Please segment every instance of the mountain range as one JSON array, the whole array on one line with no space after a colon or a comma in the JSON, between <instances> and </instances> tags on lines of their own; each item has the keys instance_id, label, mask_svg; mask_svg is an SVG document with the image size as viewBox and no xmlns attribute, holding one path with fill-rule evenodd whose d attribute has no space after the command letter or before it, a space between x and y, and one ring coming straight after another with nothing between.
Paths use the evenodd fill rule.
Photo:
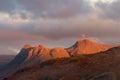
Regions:
<instances>
[{"instance_id":1,"label":"mountain range","mask_svg":"<svg viewBox=\"0 0 120 80\"><path fill-rule=\"evenodd\" d=\"M74 45L68 48L60 48L62 47L52 48L52 49L47 47L43 45L40 45L33 47L31 45L27 44L23 47L19 54L15 57L15 59L11 61L12 62L8 64L10 65L16 65L14 64L19 65L17 64L24 66L34 65L42 62L47 60L66 57L71 57L72 55L79 54L93 54L98 52L105 51L113 47L112 45L101 44L91 41L87 39L83 40L81 40L77 41Z\"/></svg>"},{"instance_id":2,"label":"mountain range","mask_svg":"<svg viewBox=\"0 0 120 80\"><path fill-rule=\"evenodd\" d=\"M97 53L97 54L89 54L76 55L69 58L62 58L49 60L41 63L41 64L31 67L26 67L17 71L17 72L7 78L4 79L7 80L120 80L120 47L115 47L106 51Z\"/></svg>"},{"instance_id":3,"label":"mountain range","mask_svg":"<svg viewBox=\"0 0 120 80\"><path fill-rule=\"evenodd\" d=\"M83 40L80 40L75 43L75 44L68 48L63 48L59 47L55 48L49 48L43 45L40 45L33 47L31 45L27 44L23 47L17 56L8 64L1 70L3 71L0 71L0 79L2 79L13 74L17 71L18 71L27 67L33 67L37 65L39 65L47 61L49 62L49 60L54 60L52 61L63 58L63 63L67 61L64 61L64 58L69 60L72 57L76 55L94 55L98 53L102 54L102 52L107 51L109 49L114 47L116 46L110 45L97 43L89 40L87 39ZM15 79L11 79L9 80L13 80ZM39 80L44 80L42 79L41 79ZM55 79L54 79L52 80L57 80ZM104 52L106 53L108 52ZM22 78L21 80L23 80ZM26 78L25 80L27 80ZM58 61L59 63L59 60ZM51 69L52 71L52 68Z\"/></svg>"}]
</instances>

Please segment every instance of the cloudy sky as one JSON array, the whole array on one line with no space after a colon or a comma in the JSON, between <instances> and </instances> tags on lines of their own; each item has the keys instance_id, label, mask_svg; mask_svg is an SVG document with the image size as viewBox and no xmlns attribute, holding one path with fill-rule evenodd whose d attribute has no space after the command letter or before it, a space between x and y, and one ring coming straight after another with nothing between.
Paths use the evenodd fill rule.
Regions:
<instances>
[{"instance_id":1,"label":"cloudy sky","mask_svg":"<svg viewBox=\"0 0 120 80\"><path fill-rule=\"evenodd\" d=\"M0 0L0 54L17 54L18 50L20 50L23 46L23 45L28 43L32 45L44 44L45 45L49 47L59 47L57 46L64 47L68 47L76 42L76 40L87 38L91 39L98 42L110 44L119 44L120 42L120 0Z\"/></svg>"}]
</instances>

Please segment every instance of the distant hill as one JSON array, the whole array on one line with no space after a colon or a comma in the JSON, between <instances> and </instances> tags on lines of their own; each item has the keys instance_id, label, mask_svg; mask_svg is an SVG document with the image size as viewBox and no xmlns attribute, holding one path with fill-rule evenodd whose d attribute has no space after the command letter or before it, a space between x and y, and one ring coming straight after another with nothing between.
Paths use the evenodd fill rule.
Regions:
<instances>
[{"instance_id":1,"label":"distant hill","mask_svg":"<svg viewBox=\"0 0 120 80\"><path fill-rule=\"evenodd\" d=\"M115 47L103 52L100 52L96 54L91 54L73 55L72 57L68 58L55 59L47 61L44 62L38 65L31 67L27 67L17 71L16 73L11 76L7 78L4 79L7 80L120 80L120 47Z\"/></svg>"},{"instance_id":2,"label":"distant hill","mask_svg":"<svg viewBox=\"0 0 120 80\"><path fill-rule=\"evenodd\" d=\"M0 55L0 68L5 65L9 63L10 61L14 59L15 55Z\"/></svg>"}]
</instances>

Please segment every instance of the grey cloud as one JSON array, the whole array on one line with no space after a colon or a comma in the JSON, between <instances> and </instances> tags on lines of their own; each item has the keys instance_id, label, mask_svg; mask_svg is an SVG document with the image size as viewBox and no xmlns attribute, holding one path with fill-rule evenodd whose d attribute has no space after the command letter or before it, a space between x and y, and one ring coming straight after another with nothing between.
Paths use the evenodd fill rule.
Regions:
<instances>
[{"instance_id":1,"label":"grey cloud","mask_svg":"<svg viewBox=\"0 0 120 80\"><path fill-rule=\"evenodd\" d=\"M18 4L21 6L17 6L18 10L17 12L21 15L19 16L24 19L25 19L29 17L28 14L30 12L37 17L38 17L38 19L33 19L32 21L25 23L14 24L6 23L7 22L1 23L0 21L0 42L2 41L6 41L6 42L11 40L12 41L22 40L20 41L29 40L36 40L36 41L43 38L47 40L62 40L66 38L68 38L73 39L71 38L77 39L81 38L82 33L83 34L85 34L89 37L94 37L103 38L101 39L109 38L111 42L112 40L113 39L120 40L119 36L120 32L120 24L117 22L116 21L110 22L99 17L96 19L91 19L90 17L94 18L94 17L90 12L92 8L91 7L88 2L87 4L85 1L86 0L20 0L16 0L16 3L13 4ZM101 3L97 4L96 5L103 10L102 12L102 16L105 17L109 18L116 17L116 16L119 18L118 12L119 14L119 8L116 6L119 5L115 2L110 4L105 4ZM13 9L12 13L10 13L10 15L13 19L15 17L14 14L17 13L13 11L15 11L12 6L10 9ZM6 1L9 7L10 6L12 1L9 0L10 3L8 3L8 0ZM74 17L77 15L81 16L83 17ZM46 19L45 21L44 17L48 17ZM69 16L71 20L67 19ZM39 20L39 18L42 19L42 21ZM1 3L4 4L5 4L5 2ZM3 10L7 10L8 11L7 9L3 9ZM117 7L118 9L117 11L116 9ZM115 12L114 14L111 12ZM97 13L93 14L96 15ZM115 7L115 10L114 8L112 7ZM88 14L89 16L86 15ZM104 9L105 7L105 11Z\"/></svg>"},{"instance_id":2,"label":"grey cloud","mask_svg":"<svg viewBox=\"0 0 120 80\"><path fill-rule=\"evenodd\" d=\"M120 10L119 6L120 2L119 0L110 4L98 2L96 5L97 8L101 9L101 13L97 12L94 13L94 8L91 7L89 3L86 2L86 0L0 0L0 13L3 12L9 14L9 16L7 19L11 18L10 19L11 22L7 21L6 19L2 21L1 19L0 24L0 54L17 54L14 52L9 50L8 48L18 49L20 50L23 45L27 43L29 43L33 45L43 44L54 47L57 46L66 46L68 47L72 45L76 40L81 39L84 37L81 35L86 35L85 37L90 37L96 38L96 37L106 43L114 43L118 44L120 40L120 24L118 19L120 19ZM30 21L26 22L21 22L15 23L11 23L13 18L16 22L17 18L21 20L29 19L30 17ZM100 16L96 15L99 14Z\"/></svg>"},{"instance_id":3,"label":"grey cloud","mask_svg":"<svg viewBox=\"0 0 120 80\"><path fill-rule=\"evenodd\" d=\"M78 14L83 14L88 13L92 10L91 8L93 7L90 7L89 3L88 3L84 0L73 0L75 1L71 0L18 0L17 2L23 6L25 10L29 11L35 15L34 17L43 17L58 18L64 18L74 16Z\"/></svg>"},{"instance_id":4,"label":"grey cloud","mask_svg":"<svg viewBox=\"0 0 120 80\"><path fill-rule=\"evenodd\" d=\"M30 13L23 9L23 8L20 4L19 6L19 2L18 4L16 0L0 0L0 13L4 13L2 14L6 13L7 14L12 18L17 18L19 14L19 17L23 19L27 19L28 17L32 17L28 14Z\"/></svg>"},{"instance_id":5,"label":"grey cloud","mask_svg":"<svg viewBox=\"0 0 120 80\"><path fill-rule=\"evenodd\" d=\"M11 12L14 8L15 10L15 7L13 1L15 0L0 0L0 11L3 12Z\"/></svg>"},{"instance_id":6,"label":"grey cloud","mask_svg":"<svg viewBox=\"0 0 120 80\"><path fill-rule=\"evenodd\" d=\"M87 18L84 16L80 17L80 18L78 21L76 18L71 21L67 20L63 20L63 22L59 21L59 24L50 24L52 23L46 24L47 25L40 23L42 24L38 24L34 23L31 25L28 24L28 25L21 27L18 29L22 32L26 32L24 33L29 34L35 35L42 36L47 39L57 40L67 38L80 38L82 34L86 34L88 36L92 36L104 38L107 37L111 37L115 38L119 37L120 28L119 26L120 24L118 24L115 22L110 23L109 21L102 20L96 19L92 20L88 18ZM82 19L85 18L84 20L81 20L82 17ZM29 29L28 27L29 25Z\"/></svg>"},{"instance_id":7,"label":"grey cloud","mask_svg":"<svg viewBox=\"0 0 120 80\"><path fill-rule=\"evenodd\" d=\"M120 20L120 14L119 16L120 12L120 0L117 0L112 3L106 3L98 2L96 5L96 7L100 8L102 10L101 13L97 13L101 16L103 17L101 18L104 18L116 20Z\"/></svg>"}]
</instances>

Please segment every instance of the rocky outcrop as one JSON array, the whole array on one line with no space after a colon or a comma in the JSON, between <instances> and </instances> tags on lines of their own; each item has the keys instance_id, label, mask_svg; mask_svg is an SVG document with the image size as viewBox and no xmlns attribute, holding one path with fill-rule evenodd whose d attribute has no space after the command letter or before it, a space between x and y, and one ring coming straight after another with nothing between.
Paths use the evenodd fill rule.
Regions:
<instances>
[{"instance_id":1,"label":"rocky outcrop","mask_svg":"<svg viewBox=\"0 0 120 80\"><path fill-rule=\"evenodd\" d=\"M25 44L23 48L24 49L32 48L33 47L29 44Z\"/></svg>"},{"instance_id":2,"label":"rocky outcrop","mask_svg":"<svg viewBox=\"0 0 120 80\"><path fill-rule=\"evenodd\" d=\"M101 44L94 42L91 41L87 39L83 40L80 40L75 43L72 47L66 49L71 55L78 54L91 54L103 51L107 51L106 50L111 48L114 46L109 45Z\"/></svg>"},{"instance_id":3,"label":"rocky outcrop","mask_svg":"<svg viewBox=\"0 0 120 80\"><path fill-rule=\"evenodd\" d=\"M70 57L70 56L67 51L63 48L55 48L51 50L51 53L50 53L53 58L61 58L66 57Z\"/></svg>"},{"instance_id":4,"label":"rocky outcrop","mask_svg":"<svg viewBox=\"0 0 120 80\"><path fill-rule=\"evenodd\" d=\"M27 60L31 59L32 58L37 58L42 61L47 60L52 58L50 55L50 51L51 49L46 47L42 45L38 45L40 46L35 46L34 48L30 50L28 54L29 54L27 58Z\"/></svg>"}]
</instances>

